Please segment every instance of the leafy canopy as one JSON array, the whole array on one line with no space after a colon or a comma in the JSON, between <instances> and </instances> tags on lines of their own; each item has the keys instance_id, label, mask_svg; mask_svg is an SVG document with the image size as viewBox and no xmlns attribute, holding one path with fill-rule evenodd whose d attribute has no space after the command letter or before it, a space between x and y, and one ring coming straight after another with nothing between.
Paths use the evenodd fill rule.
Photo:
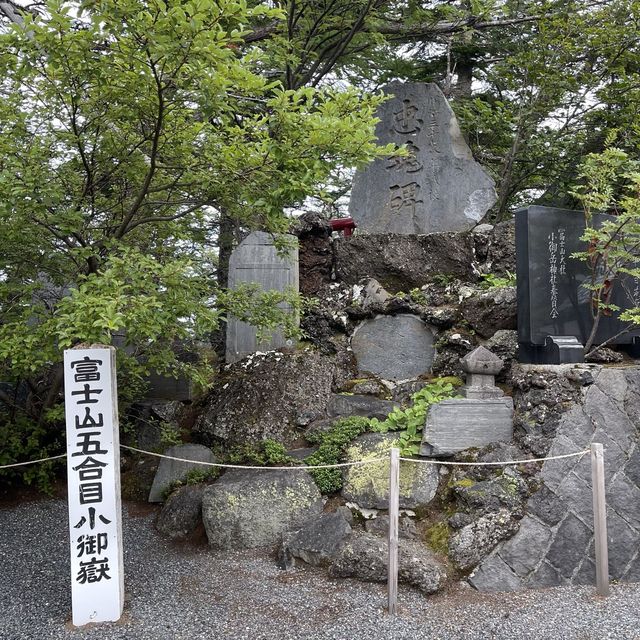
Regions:
<instances>
[{"instance_id":1,"label":"leafy canopy","mask_svg":"<svg viewBox=\"0 0 640 640\"><path fill-rule=\"evenodd\" d=\"M264 4L249 6L243 1L107 0L80 4L51 0L42 16L26 14L23 26L16 25L0 37L0 250L0 363L3 380L40 375L61 358L61 350L79 342L110 343L115 332L123 334L137 366L162 371L179 367L170 349L174 340L208 335L226 310L269 327L288 322L276 305L291 297L246 290L230 293L215 287L216 243L220 215L232 216L247 226L274 232L287 231L289 223L284 211L312 195L321 196L342 168L366 162L380 153L373 140L373 114L381 98L364 96L355 90L286 89L262 73L267 66L263 51L244 42L250 22L282 20L281 12Z\"/></svg>"}]
</instances>

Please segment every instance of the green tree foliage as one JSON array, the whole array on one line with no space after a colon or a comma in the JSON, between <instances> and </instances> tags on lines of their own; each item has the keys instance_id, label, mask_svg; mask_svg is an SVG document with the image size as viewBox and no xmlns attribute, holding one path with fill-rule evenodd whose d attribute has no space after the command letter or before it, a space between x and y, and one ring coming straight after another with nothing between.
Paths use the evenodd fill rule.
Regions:
<instances>
[{"instance_id":1,"label":"green tree foliage","mask_svg":"<svg viewBox=\"0 0 640 640\"><path fill-rule=\"evenodd\" d=\"M586 250L575 255L589 265L591 278L584 286L590 290L593 302L591 306L593 323L590 335L585 346L586 354L591 351L599 324L603 316L619 313L621 320L629 323L629 327L640 325L640 308L635 290L625 290L626 295L636 303L629 308L623 309L611 302L615 290L632 282L636 283L640 277L639 261L640 257L640 162L630 158L628 154L619 148L609 147L602 153L587 156L581 166L579 176L583 182L572 193L584 208L586 227L582 239L586 244ZM613 219L606 220L600 225L596 224L593 214L606 211L614 215Z\"/></svg>"},{"instance_id":2,"label":"green tree foliage","mask_svg":"<svg viewBox=\"0 0 640 640\"><path fill-rule=\"evenodd\" d=\"M444 400L455 397L455 385L462 382L456 378L435 378L422 389L411 396L411 403L408 407L394 409L383 422L375 418L370 420L370 429L375 432L386 433L390 431L399 431L399 446L402 455L418 455L422 438L422 433L430 406Z\"/></svg>"},{"instance_id":3,"label":"green tree foliage","mask_svg":"<svg viewBox=\"0 0 640 640\"><path fill-rule=\"evenodd\" d=\"M250 287L232 293L216 285L216 244L221 217L232 217L244 226L276 233L288 230L287 207L298 206L309 196L321 197L342 168L366 162L382 152L373 138L374 112L381 98L366 96L356 89L287 88L264 72L270 67L269 54L247 42L249 24L278 23L285 18L279 9L232 0L153 1L127 0L75 3L52 0L40 16L27 13L0 36L0 380L13 383L14 394L1 387L2 406L11 421L24 413L41 424L58 417L61 350L78 343L111 343L115 334L123 336L126 348L119 352L119 369L131 373L134 381L151 370L176 374L181 368L204 384L209 376L205 362L180 364L170 348L176 341L209 335L227 311L266 328L291 323L277 305L284 302L300 307L288 294L261 293Z\"/></svg>"},{"instance_id":4,"label":"green tree foliage","mask_svg":"<svg viewBox=\"0 0 640 640\"><path fill-rule=\"evenodd\" d=\"M403 66L406 77L438 82L450 96L475 155L495 176L499 198L493 215L498 218L508 218L515 206L536 203L574 206L576 202L569 193L582 157L587 153L603 151L607 133L615 128L625 132L620 144L629 152L637 153L640 51L639 13L640 3L634 0L612 0L606 3L587 0L526 2L514 3L479 2L466 5L478 19L461 31L436 39L436 45L418 41L414 46L415 55ZM460 21L463 4L457 7Z\"/></svg>"},{"instance_id":5,"label":"green tree foliage","mask_svg":"<svg viewBox=\"0 0 640 640\"><path fill-rule=\"evenodd\" d=\"M583 155L603 151L606 134L614 128L625 132L618 144L629 153L636 153L638 142L640 44L639 0L524 0L501 2L485 0L379 2L363 0L315 0L306 3L289 0L278 2L289 18L278 27L265 25L256 37L273 51L274 74L280 73L289 87L341 80L372 87L397 78L438 83L453 104L476 157L495 175L499 198L493 214L498 219L508 218L513 207L531 203L576 205L569 191Z\"/></svg>"}]
</instances>

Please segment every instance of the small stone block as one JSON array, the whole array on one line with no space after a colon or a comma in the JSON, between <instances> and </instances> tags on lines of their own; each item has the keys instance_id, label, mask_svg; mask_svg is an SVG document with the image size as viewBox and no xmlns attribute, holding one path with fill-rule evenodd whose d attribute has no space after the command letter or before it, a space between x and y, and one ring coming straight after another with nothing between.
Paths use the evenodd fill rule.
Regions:
<instances>
[{"instance_id":1,"label":"small stone block","mask_svg":"<svg viewBox=\"0 0 640 640\"><path fill-rule=\"evenodd\" d=\"M513 405L511 397L504 397L497 399L476 400L472 399L462 399L446 400L434 405L430 408L423 434L423 439L420 454L428 457L451 454L473 447L482 447L495 442L509 442L513 434Z\"/></svg>"}]
</instances>

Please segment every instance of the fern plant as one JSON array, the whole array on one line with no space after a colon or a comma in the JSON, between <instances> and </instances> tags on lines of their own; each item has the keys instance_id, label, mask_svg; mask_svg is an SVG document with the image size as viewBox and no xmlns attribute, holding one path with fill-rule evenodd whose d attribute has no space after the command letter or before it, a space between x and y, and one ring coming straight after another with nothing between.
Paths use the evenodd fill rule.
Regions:
<instances>
[{"instance_id":1,"label":"fern plant","mask_svg":"<svg viewBox=\"0 0 640 640\"><path fill-rule=\"evenodd\" d=\"M454 383L462 382L456 379L446 378L436 378L419 391L411 395L411 405L406 408L395 408L383 422L375 418L370 420L370 431L385 433L392 431L399 431L399 447L402 455L409 456L418 454L422 437L422 432L430 406L447 399L455 398Z\"/></svg>"}]
</instances>

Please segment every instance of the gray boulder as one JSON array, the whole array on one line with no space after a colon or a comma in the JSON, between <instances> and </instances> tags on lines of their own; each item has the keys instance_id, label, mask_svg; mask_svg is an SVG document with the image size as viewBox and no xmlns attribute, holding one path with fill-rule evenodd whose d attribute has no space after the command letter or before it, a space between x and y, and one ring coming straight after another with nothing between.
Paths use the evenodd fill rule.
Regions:
<instances>
[{"instance_id":1,"label":"gray boulder","mask_svg":"<svg viewBox=\"0 0 640 640\"><path fill-rule=\"evenodd\" d=\"M323 513L316 519L310 521L296 532L286 536L284 544L286 548L285 557L288 553L295 558L299 558L308 564L315 566L327 566L336 557L342 545L351 533L351 527L342 511Z\"/></svg>"},{"instance_id":2,"label":"gray boulder","mask_svg":"<svg viewBox=\"0 0 640 640\"><path fill-rule=\"evenodd\" d=\"M210 467L192 462L177 461L163 458L160 462L148 497L148 502L162 502L164 498L164 493L169 486L175 482L182 481L190 470L208 470ZM183 459L210 463L217 462L211 450L202 445L189 443L181 445L172 446L164 452L165 455Z\"/></svg>"},{"instance_id":3,"label":"gray boulder","mask_svg":"<svg viewBox=\"0 0 640 640\"><path fill-rule=\"evenodd\" d=\"M352 536L344 545L329 572L332 577L350 577L369 582L386 582L388 570L388 542L383 538L365 534L358 536ZM412 586L426 594L434 593L442 587L446 577L446 572L443 566L428 549L419 543L402 539L399 543L399 581Z\"/></svg>"},{"instance_id":4,"label":"gray boulder","mask_svg":"<svg viewBox=\"0 0 640 640\"><path fill-rule=\"evenodd\" d=\"M374 278L391 293L411 290L433 280L434 276L443 275L474 281L476 277L473 270L474 254L473 240L470 233L435 233L426 235L407 235L395 234L361 235L347 239L339 238L334 241L335 268L338 280L351 284L357 284L365 278Z\"/></svg>"},{"instance_id":5,"label":"gray boulder","mask_svg":"<svg viewBox=\"0 0 640 640\"><path fill-rule=\"evenodd\" d=\"M369 464L350 467L344 472L342 495L348 501L357 503L361 508L374 509L387 509L389 496L389 457L391 448L398 445L398 435L391 433L384 434L368 433L357 437L347 452L346 457L348 461L384 458L384 461ZM436 466L422 463L402 463L400 471L400 509L415 509L426 507L435 497L439 481L439 473Z\"/></svg>"},{"instance_id":6,"label":"gray boulder","mask_svg":"<svg viewBox=\"0 0 640 640\"><path fill-rule=\"evenodd\" d=\"M365 521L365 531L373 535L382 536L387 536L389 528L389 516L384 514ZM412 518L402 515L399 519L398 534L400 538L413 539L417 539L419 535L415 522Z\"/></svg>"},{"instance_id":7,"label":"gray boulder","mask_svg":"<svg viewBox=\"0 0 640 640\"><path fill-rule=\"evenodd\" d=\"M495 287L468 298L462 302L461 309L463 317L472 328L482 337L489 338L498 330L505 329L516 329L517 323L517 296L515 287Z\"/></svg>"},{"instance_id":8,"label":"gray boulder","mask_svg":"<svg viewBox=\"0 0 640 640\"><path fill-rule=\"evenodd\" d=\"M274 545L281 542L284 532L298 530L310 519L318 515L323 509L322 497L310 475L305 471L273 471L231 470L206 489L203 496L203 520L210 546L217 549L239 549Z\"/></svg>"},{"instance_id":9,"label":"gray boulder","mask_svg":"<svg viewBox=\"0 0 640 640\"><path fill-rule=\"evenodd\" d=\"M323 413L327 398L331 392L335 366L331 359L316 352L306 351L292 354L273 353L251 356L231 366L210 394L206 406L194 426L194 436L206 444L222 443L228 446L250 443L258 443L270 437L290 447L299 437L297 418L303 412Z\"/></svg>"},{"instance_id":10,"label":"gray boulder","mask_svg":"<svg viewBox=\"0 0 640 640\"><path fill-rule=\"evenodd\" d=\"M327 404L327 412L329 416L334 417L352 416L353 415L371 417L376 417L384 420L390 412L399 406L397 403L365 395L332 394Z\"/></svg>"},{"instance_id":11,"label":"gray boulder","mask_svg":"<svg viewBox=\"0 0 640 640\"><path fill-rule=\"evenodd\" d=\"M186 538L196 529L201 522L202 504L202 498L205 487L201 484L184 486L179 488L171 494L163 506L156 523L156 528L162 533L174 539Z\"/></svg>"},{"instance_id":12,"label":"gray boulder","mask_svg":"<svg viewBox=\"0 0 640 640\"><path fill-rule=\"evenodd\" d=\"M458 568L464 570L472 568L487 556L497 543L513 535L518 528L518 523L513 517L512 513L506 509L500 509L499 511L482 516L473 522L463 527L453 535L449 542L449 555Z\"/></svg>"}]
</instances>

